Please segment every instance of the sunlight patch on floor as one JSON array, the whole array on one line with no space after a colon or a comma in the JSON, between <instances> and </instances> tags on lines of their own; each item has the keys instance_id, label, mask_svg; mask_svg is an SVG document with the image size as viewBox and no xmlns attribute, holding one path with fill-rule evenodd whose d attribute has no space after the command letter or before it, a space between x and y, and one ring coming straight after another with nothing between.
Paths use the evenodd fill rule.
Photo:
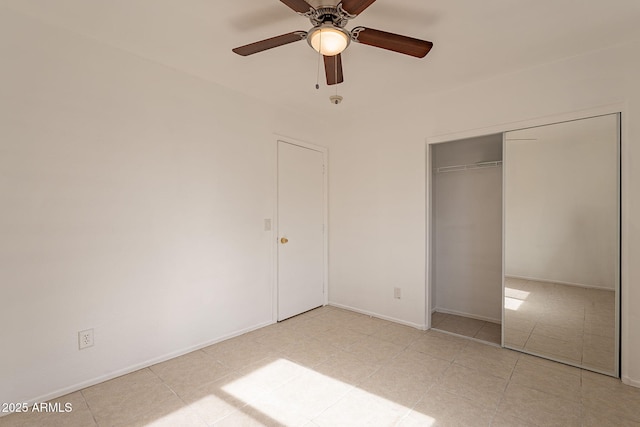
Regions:
<instances>
[{"instance_id":1,"label":"sunlight patch on floor","mask_svg":"<svg viewBox=\"0 0 640 427\"><path fill-rule=\"evenodd\" d=\"M384 417L379 411L388 411L394 414L401 412L409 412L409 408L352 385L335 379L285 359L279 359L248 373L242 377L222 387L224 391L241 400L270 419L286 425L299 423L305 417L321 417L317 420L322 426L324 417L332 418L332 406L353 391L357 394L359 402L367 407L353 408L353 414L342 413L345 408L338 406L345 421L352 417L361 418L363 411ZM425 415L412 413L410 418L420 417L421 425L428 427L435 423L434 419ZM274 381L280 381L282 385L273 389Z\"/></svg>"},{"instance_id":2,"label":"sunlight patch on floor","mask_svg":"<svg viewBox=\"0 0 640 427\"><path fill-rule=\"evenodd\" d=\"M505 297L505 309L515 311L517 311L523 303L525 301L518 299L509 297Z\"/></svg>"},{"instance_id":3,"label":"sunlight patch on floor","mask_svg":"<svg viewBox=\"0 0 640 427\"><path fill-rule=\"evenodd\" d=\"M505 296L507 297L516 299L521 300L526 300L530 294L530 292L524 291L522 290L505 287Z\"/></svg>"}]
</instances>

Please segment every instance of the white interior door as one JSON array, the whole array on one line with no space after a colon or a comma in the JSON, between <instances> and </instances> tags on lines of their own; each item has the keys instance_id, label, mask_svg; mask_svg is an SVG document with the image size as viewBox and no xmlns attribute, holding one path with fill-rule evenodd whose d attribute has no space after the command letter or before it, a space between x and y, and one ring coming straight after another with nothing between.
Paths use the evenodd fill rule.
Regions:
<instances>
[{"instance_id":1,"label":"white interior door","mask_svg":"<svg viewBox=\"0 0 640 427\"><path fill-rule=\"evenodd\" d=\"M278 320L283 320L322 305L324 301L324 158L322 152L280 141L278 145Z\"/></svg>"}]
</instances>

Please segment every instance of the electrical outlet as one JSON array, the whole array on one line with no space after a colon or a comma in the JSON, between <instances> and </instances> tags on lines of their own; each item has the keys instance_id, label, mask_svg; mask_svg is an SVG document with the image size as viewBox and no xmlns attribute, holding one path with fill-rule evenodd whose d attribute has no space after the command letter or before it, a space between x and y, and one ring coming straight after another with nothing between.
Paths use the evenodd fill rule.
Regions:
<instances>
[{"instance_id":1,"label":"electrical outlet","mask_svg":"<svg viewBox=\"0 0 640 427\"><path fill-rule=\"evenodd\" d=\"M92 329L82 331L78 332L78 336L79 348L80 350L85 348L92 347L94 344L94 334L93 336L94 330Z\"/></svg>"},{"instance_id":2,"label":"electrical outlet","mask_svg":"<svg viewBox=\"0 0 640 427\"><path fill-rule=\"evenodd\" d=\"M397 299L401 299L401 288L397 287L394 287L394 298Z\"/></svg>"}]
</instances>

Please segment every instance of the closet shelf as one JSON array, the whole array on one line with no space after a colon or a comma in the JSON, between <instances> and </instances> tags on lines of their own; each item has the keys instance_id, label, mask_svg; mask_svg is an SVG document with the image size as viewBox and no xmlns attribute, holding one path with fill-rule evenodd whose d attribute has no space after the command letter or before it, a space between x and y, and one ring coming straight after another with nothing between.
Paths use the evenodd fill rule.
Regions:
<instances>
[{"instance_id":1,"label":"closet shelf","mask_svg":"<svg viewBox=\"0 0 640 427\"><path fill-rule=\"evenodd\" d=\"M499 167L504 163L500 160L498 161L480 162L471 164L457 165L449 166L445 166L437 168L435 172L438 173L454 172L461 171L476 169L481 169Z\"/></svg>"}]
</instances>

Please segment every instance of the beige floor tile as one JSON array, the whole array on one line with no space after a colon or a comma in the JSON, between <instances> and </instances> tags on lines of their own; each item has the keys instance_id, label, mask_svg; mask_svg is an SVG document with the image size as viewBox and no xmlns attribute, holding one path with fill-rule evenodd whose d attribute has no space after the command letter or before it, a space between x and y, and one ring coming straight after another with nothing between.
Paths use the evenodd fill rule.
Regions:
<instances>
[{"instance_id":1,"label":"beige floor tile","mask_svg":"<svg viewBox=\"0 0 640 427\"><path fill-rule=\"evenodd\" d=\"M507 380L473 369L468 368L454 363L445 373L439 385L442 389L461 397L471 400L488 408L495 409L502 398L505 388L507 384Z\"/></svg>"},{"instance_id":2,"label":"beige floor tile","mask_svg":"<svg viewBox=\"0 0 640 427\"><path fill-rule=\"evenodd\" d=\"M583 350L582 366L588 369L592 369L603 372L614 373L615 368L616 356L612 349L608 350L588 347Z\"/></svg>"},{"instance_id":3,"label":"beige floor tile","mask_svg":"<svg viewBox=\"0 0 640 427\"><path fill-rule=\"evenodd\" d=\"M372 317L364 317L364 316L355 319L349 322L346 326L348 329L368 335L372 335L373 334L382 328L391 324L391 322L386 321Z\"/></svg>"},{"instance_id":4,"label":"beige floor tile","mask_svg":"<svg viewBox=\"0 0 640 427\"><path fill-rule=\"evenodd\" d=\"M505 322L504 324L505 330L515 330L520 331L527 334L527 335L531 333L536 325L537 316L530 317L519 314L512 313L507 310L505 312Z\"/></svg>"},{"instance_id":5,"label":"beige floor tile","mask_svg":"<svg viewBox=\"0 0 640 427\"><path fill-rule=\"evenodd\" d=\"M165 383L148 369L145 369L84 389L82 393L98 424L104 424L111 425L133 420L137 417L143 417L156 411L166 414L163 405L174 405L179 399L169 388Z\"/></svg>"},{"instance_id":6,"label":"beige floor tile","mask_svg":"<svg viewBox=\"0 0 640 427\"><path fill-rule=\"evenodd\" d=\"M541 316L537 320L537 324L546 325L554 327L561 325L566 328L573 329L579 329L584 327L584 314L558 311L555 310L551 312L543 312Z\"/></svg>"},{"instance_id":7,"label":"beige floor tile","mask_svg":"<svg viewBox=\"0 0 640 427\"><path fill-rule=\"evenodd\" d=\"M230 344L226 342L207 347L202 350L224 365L232 369L240 369L244 367L258 362L269 357L273 358L282 355L271 345L263 344L252 340L242 339L233 339L236 341Z\"/></svg>"},{"instance_id":8,"label":"beige floor tile","mask_svg":"<svg viewBox=\"0 0 640 427\"><path fill-rule=\"evenodd\" d=\"M311 318L305 323L304 330L301 330L305 335L310 336L314 336L328 331L337 328L340 322L334 321L329 321L323 316L317 316L312 318Z\"/></svg>"},{"instance_id":9,"label":"beige floor tile","mask_svg":"<svg viewBox=\"0 0 640 427\"><path fill-rule=\"evenodd\" d=\"M404 372L412 374L417 380L425 383L434 382L440 379L452 362L441 359L410 349L406 349L392 360L387 366L399 369Z\"/></svg>"},{"instance_id":10,"label":"beige floor tile","mask_svg":"<svg viewBox=\"0 0 640 427\"><path fill-rule=\"evenodd\" d=\"M305 338L288 347L285 353L288 359L307 367L314 367L321 363L323 363L340 350L337 348L312 338Z\"/></svg>"},{"instance_id":11,"label":"beige floor tile","mask_svg":"<svg viewBox=\"0 0 640 427\"><path fill-rule=\"evenodd\" d=\"M314 418L330 407L352 390L354 386L314 371L309 370L293 380L272 391L263 398L251 403L251 406L268 414L274 418L278 418L278 414L285 411L301 418ZM273 414L269 408L273 408Z\"/></svg>"},{"instance_id":12,"label":"beige floor tile","mask_svg":"<svg viewBox=\"0 0 640 427\"><path fill-rule=\"evenodd\" d=\"M447 314L438 312L433 312L431 318L431 327L434 328L450 315Z\"/></svg>"},{"instance_id":13,"label":"beige floor tile","mask_svg":"<svg viewBox=\"0 0 640 427\"><path fill-rule=\"evenodd\" d=\"M483 326L474 336L474 338L496 344L501 345L502 341L502 328L500 324L490 322L486 322Z\"/></svg>"},{"instance_id":14,"label":"beige floor tile","mask_svg":"<svg viewBox=\"0 0 640 427\"><path fill-rule=\"evenodd\" d=\"M462 338L456 337L436 331L430 330L411 344L409 348L416 351L449 361L453 361L456 356L470 341Z\"/></svg>"},{"instance_id":15,"label":"beige floor tile","mask_svg":"<svg viewBox=\"0 0 640 427\"><path fill-rule=\"evenodd\" d=\"M536 427L536 424L533 424L510 415L503 414L502 412L498 411L495 415L490 427Z\"/></svg>"},{"instance_id":16,"label":"beige floor tile","mask_svg":"<svg viewBox=\"0 0 640 427\"><path fill-rule=\"evenodd\" d=\"M248 403L257 398L262 398L263 392L269 392L298 377L309 369L285 358L277 357L269 357L235 372L237 379L230 381L222 387L224 391L241 400Z\"/></svg>"},{"instance_id":17,"label":"beige floor tile","mask_svg":"<svg viewBox=\"0 0 640 427\"><path fill-rule=\"evenodd\" d=\"M0 426L5 427L40 427L44 426L51 427L89 427L97 425L90 410L85 408L69 413L31 413L13 414L0 418Z\"/></svg>"},{"instance_id":18,"label":"beige floor tile","mask_svg":"<svg viewBox=\"0 0 640 427\"><path fill-rule=\"evenodd\" d=\"M364 318L368 316L362 314L347 310L333 307L332 309L319 314L327 316L327 318L334 319L342 323L349 322L355 320L359 318Z\"/></svg>"},{"instance_id":19,"label":"beige floor tile","mask_svg":"<svg viewBox=\"0 0 640 427\"><path fill-rule=\"evenodd\" d=\"M437 329L465 336L472 337L483 327L486 322L480 320L462 317L460 316L450 316L440 322Z\"/></svg>"},{"instance_id":20,"label":"beige floor tile","mask_svg":"<svg viewBox=\"0 0 640 427\"><path fill-rule=\"evenodd\" d=\"M506 416L510 416L536 425L569 427L573 425L577 427L581 425L581 404L553 395L516 384L512 383L508 386L498 412Z\"/></svg>"},{"instance_id":21,"label":"beige floor tile","mask_svg":"<svg viewBox=\"0 0 640 427\"><path fill-rule=\"evenodd\" d=\"M478 403L460 396L452 394L435 385L414 408L407 418L400 423L401 426L419 425L422 421L424 426L489 426L495 410Z\"/></svg>"},{"instance_id":22,"label":"beige floor tile","mask_svg":"<svg viewBox=\"0 0 640 427\"><path fill-rule=\"evenodd\" d=\"M214 427L261 427L265 426L270 427L275 427L290 426L294 427L307 425L309 421L303 417L301 417L296 414L286 410L278 413L275 418L268 414L280 409L266 406L263 410L249 406L246 406L224 418L216 423ZM268 413L262 412L266 410Z\"/></svg>"},{"instance_id":23,"label":"beige floor tile","mask_svg":"<svg viewBox=\"0 0 640 427\"><path fill-rule=\"evenodd\" d=\"M168 397L160 396L153 392L146 392L144 398L133 399L132 404L122 405L114 407L95 409L92 405L90 407L99 426L131 426L164 425L168 426L175 425L183 425L206 426L204 422L174 394Z\"/></svg>"},{"instance_id":24,"label":"beige floor tile","mask_svg":"<svg viewBox=\"0 0 640 427\"><path fill-rule=\"evenodd\" d=\"M432 387L435 382L431 376L427 375L422 375L419 370L408 371L404 366L398 366L388 365L381 368L361 383L358 388L373 394L409 408L413 407L422 396Z\"/></svg>"},{"instance_id":25,"label":"beige floor tile","mask_svg":"<svg viewBox=\"0 0 640 427\"><path fill-rule=\"evenodd\" d=\"M381 364L389 361L405 349L405 347L372 337L368 337L348 347L345 351L352 353L363 360L373 363Z\"/></svg>"},{"instance_id":26,"label":"beige floor tile","mask_svg":"<svg viewBox=\"0 0 640 427\"><path fill-rule=\"evenodd\" d=\"M409 345L424 334L424 332L412 327L390 323L372 334L373 337L399 345L405 347Z\"/></svg>"},{"instance_id":27,"label":"beige floor tile","mask_svg":"<svg viewBox=\"0 0 640 427\"><path fill-rule=\"evenodd\" d=\"M289 346L293 345L307 336L297 328L290 328L276 324L267 327L265 333L259 336L255 340L256 342L265 346L272 348L274 352L282 352L287 350Z\"/></svg>"},{"instance_id":28,"label":"beige floor tile","mask_svg":"<svg viewBox=\"0 0 640 427\"><path fill-rule=\"evenodd\" d=\"M596 409L586 408L583 412L582 427L640 427L640 421L635 421L621 417L619 414L612 410L601 408Z\"/></svg>"},{"instance_id":29,"label":"beige floor tile","mask_svg":"<svg viewBox=\"0 0 640 427\"><path fill-rule=\"evenodd\" d=\"M185 405L192 409L203 421L210 425L235 412L240 408L246 405L245 401L224 390L224 386L242 378L240 374L233 374L215 382L206 384L189 390L180 396ZM248 400L256 400L262 396L259 390L253 389L242 395L250 394ZM264 389L263 393L266 394L268 391Z\"/></svg>"},{"instance_id":30,"label":"beige floor tile","mask_svg":"<svg viewBox=\"0 0 640 427\"><path fill-rule=\"evenodd\" d=\"M583 339L583 327L582 322L579 327L570 328L563 325L537 323L532 332L533 335L540 335L564 341L579 343Z\"/></svg>"},{"instance_id":31,"label":"beige floor tile","mask_svg":"<svg viewBox=\"0 0 640 427\"><path fill-rule=\"evenodd\" d=\"M575 375L573 376L582 377L582 370L579 368L561 363L531 355L525 354L521 354L519 360L520 361L525 361L532 364L540 365L550 370L556 371L562 374Z\"/></svg>"},{"instance_id":32,"label":"beige floor tile","mask_svg":"<svg viewBox=\"0 0 640 427\"><path fill-rule=\"evenodd\" d=\"M201 427L208 427L206 423L200 418L198 414L189 407L185 407L181 401L176 401L165 405L161 410L155 409L144 416L138 416L134 419L130 421L126 421L125 425L133 427L135 426L144 427L173 427L178 426ZM101 426L108 425L100 423Z\"/></svg>"},{"instance_id":33,"label":"beige floor tile","mask_svg":"<svg viewBox=\"0 0 640 427\"><path fill-rule=\"evenodd\" d=\"M312 335L313 338L323 343L343 350L356 343L365 339L368 335L346 328L335 328Z\"/></svg>"},{"instance_id":34,"label":"beige floor tile","mask_svg":"<svg viewBox=\"0 0 640 427\"><path fill-rule=\"evenodd\" d=\"M470 342L455 358L454 363L460 365L496 376L505 379L509 379L519 357L519 353L509 350L475 342Z\"/></svg>"},{"instance_id":35,"label":"beige floor tile","mask_svg":"<svg viewBox=\"0 0 640 427\"><path fill-rule=\"evenodd\" d=\"M579 403L581 402L581 376L568 373L540 364L533 363L523 358L518 361L511 377L510 384L517 384Z\"/></svg>"},{"instance_id":36,"label":"beige floor tile","mask_svg":"<svg viewBox=\"0 0 640 427\"><path fill-rule=\"evenodd\" d=\"M517 306L512 310L510 305L506 305L506 309L511 316L517 318L519 317L535 319L537 321L545 310L547 303L547 299L536 299L533 295L525 300L520 302L518 307Z\"/></svg>"},{"instance_id":37,"label":"beige floor tile","mask_svg":"<svg viewBox=\"0 0 640 427\"><path fill-rule=\"evenodd\" d=\"M260 329L266 329L265 333L266 332L273 328L277 328L285 330L296 330L303 329L307 321L311 319L312 317L305 315L311 312L307 312L282 320L276 322Z\"/></svg>"},{"instance_id":38,"label":"beige floor tile","mask_svg":"<svg viewBox=\"0 0 640 427\"><path fill-rule=\"evenodd\" d=\"M587 334L600 336L607 337L615 337L615 323L613 319L609 320L605 320L596 318L591 318L587 315L585 319L584 329L584 333Z\"/></svg>"},{"instance_id":39,"label":"beige floor tile","mask_svg":"<svg viewBox=\"0 0 640 427\"><path fill-rule=\"evenodd\" d=\"M604 351L613 353L615 348L615 340L613 336L609 337L589 334L584 334L584 348L597 351Z\"/></svg>"},{"instance_id":40,"label":"beige floor tile","mask_svg":"<svg viewBox=\"0 0 640 427\"><path fill-rule=\"evenodd\" d=\"M574 363L580 363L582 359L582 342L566 341L553 338L543 335L539 335L534 332L529 338L524 348L526 350L536 354L548 355L558 359Z\"/></svg>"},{"instance_id":41,"label":"beige floor tile","mask_svg":"<svg viewBox=\"0 0 640 427\"><path fill-rule=\"evenodd\" d=\"M315 371L345 383L352 384L359 384L379 369L381 365L370 361L366 361L351 353L344 351L339 351L326 361L314 368Z\"/></svg>"},{"instance_id":42,"label":"beige floor tile","mask_svg":"<svg viewBox=\"0 0 640 427\"><path fill-rule=\"evenodd\" d=\"M82 394L90 407L93 398L102 398L109 395L115 399L125 399L131 396L134 396L143 392L149 388L157 385L164 386L161 379L154 374L150 369L146 368L101 383L82 390Z\"/></svg>"},{"instance_id":43,"label":"beige floor tile","mask_svg":"<svg viewBox=\"0 0 640 427\"><path fill-rule=\"evenodd\" d=\"M321 427L350 426L391 426L395 425L409 413L410 409L404 406L363 390L357 389L353 390L334 405L312 420L316 424Z\"/></svg>"},{"instance_id":44,"label":"beige floor tile","mask_svg":"<svg viewBox=\"0 0 640 427\"><path fill-rule=\"evenodd\" d=\"M636 422L640 422L640 389L628 386L616 379L583 370L582 379L582 385L583 403L586 410L598 413L607 413L611 412L616 413L618 417Z\"/></svg>"},{"instance_id":45,"label":"beige floor tile","mask_svg":"<svg viewBox=\"0 0 640 427\"><path fill-rule=\"evenodd\" d=\"M530 335L530 332L528 332L516 329L512 329L507 326L504 331L504 343L505 347L519 349L523 349Z\"/></svg>"},{"instance_id":46,"label":"beige floor tile","mask_svg":"<svg viewBox=\"0 0 640 427\"><path fill-rule=\"evenodd\" d=\"M470 337L500 345L502 340L502 332L500 324L472 319L461 316L448 314L434 313L439 315L437 318L437 325L431 324L435 330L444 331L463 336Z\"/></svg>"},{"instance_id":47,"label":"beige floor tile","mask_svg":"<svg viewBox=\"0 0 640 427\"><path fill-rule=\"evenodd\" d=\"M196 351L159 364L154 365L149 368L159 377L175 392L179 395L183 394L187 390L211 382L215 381L229 374L233 371L214 359L212 356L202 351Z\"/></svg>"}]
</instances>

